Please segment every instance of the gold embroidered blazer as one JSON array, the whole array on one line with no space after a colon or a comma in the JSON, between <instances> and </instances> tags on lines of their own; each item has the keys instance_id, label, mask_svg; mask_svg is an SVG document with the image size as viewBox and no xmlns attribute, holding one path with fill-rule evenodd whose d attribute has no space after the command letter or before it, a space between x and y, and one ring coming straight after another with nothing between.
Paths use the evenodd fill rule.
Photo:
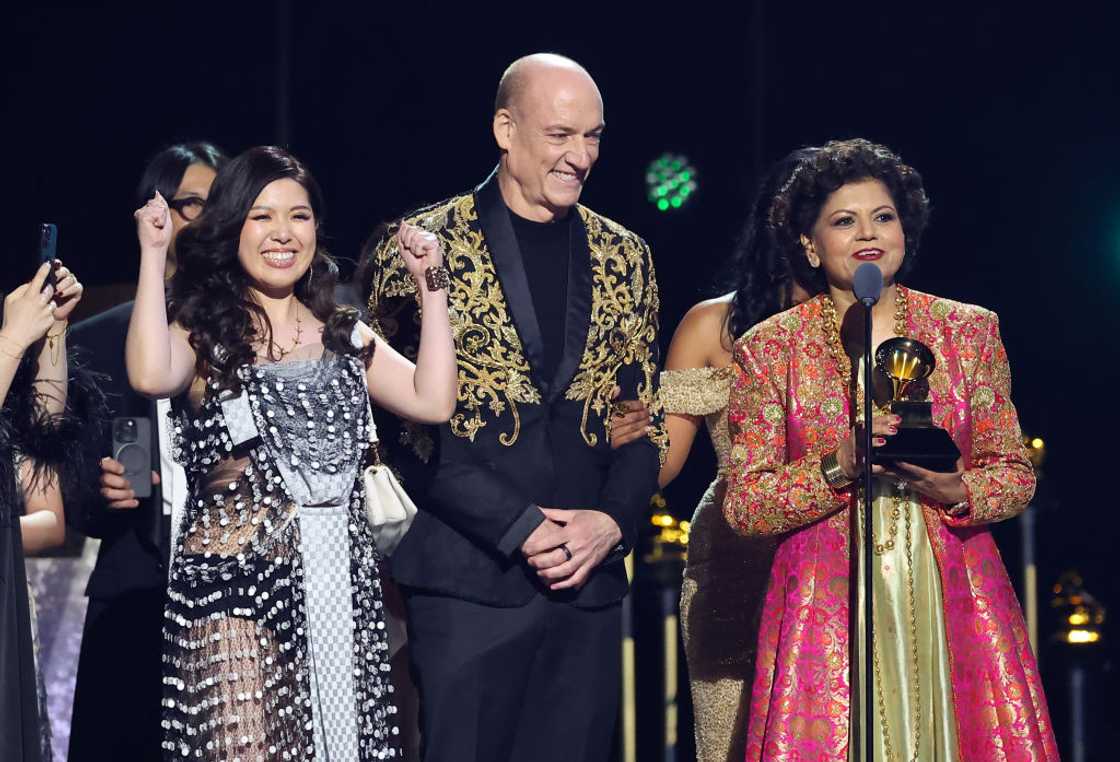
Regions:
<instances>
[{"instance_id":1,"label":"gold embroidered blazer","mask_svg":"<svg viewBox=\"0 0 1120 762\"><path fill-rule=\"evenodd\" d=\"M576 208L569 265L563 351L554 377L544 378L541 332L510 217L494 175L471 193L457 196L406 216L406 221L438 235L451 276L450 309L458 366L458 402L450 422L440 427L397 425L389 457L422 511L393 558L393 573L403 584L498 605L521 605L533 594L535 582L520 561L520 545L544 517L535 506L597 509L610 514L624 535L619 555L634 544L638 519L644 514L668 440L657 401L658 296L650 250L640 236L580 205ZM420 334L416 286L399 256L392 228L374 251L370 314L373 327L393 346L414 359ZM608 434L611 392L617 384L625 397L640 399L656 412L653 436L612 452ZM622 563L604 563L575 598L579 605L600 605L621 598L627 588Z\"/></svg>"}]
</instances>

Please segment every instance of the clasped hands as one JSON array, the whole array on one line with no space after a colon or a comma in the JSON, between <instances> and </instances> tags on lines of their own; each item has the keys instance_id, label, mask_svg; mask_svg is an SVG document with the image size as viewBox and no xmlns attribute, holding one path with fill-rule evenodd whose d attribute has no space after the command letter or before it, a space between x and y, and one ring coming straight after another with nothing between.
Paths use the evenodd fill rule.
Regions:
<instances>
[{"instance_id":1,"label":"clasped hands","mask_svg":"<svg viewBox=\"0 0 1120 762\"><path fill-rule=\"evenodd\" d=\"M622 536L618 524L607 514L597 510L583 509L570 510L539 507L546 518L530 535L522 545L521 551L530 566L535 569L541 581L555 591L582 588L594 570L620 542Z\"/></svg>"},{"instance_id":2,"label":"clasped hands","mask_svg":"<svg viewBox=\"0 0 1120 762\"><path fill-rule=\"evenodd\" d=\"M890 476L905 484L910 488L944 506L952 506L967 500L968 496L963 480L964 466L963 459L958 459L955 470L951 472L935 472L907 462L897 461L888 467L876 464L872 465L872 474ZM859 479L863 468L862 437L857 427L853 427L849 436L842 441L837 449L837 461L847 477L853 481ZM872 447L880 447L886 444L887 438L897 433L901 418L896 415L873 416L872 435Z\"/></svg>"}]
</instances>

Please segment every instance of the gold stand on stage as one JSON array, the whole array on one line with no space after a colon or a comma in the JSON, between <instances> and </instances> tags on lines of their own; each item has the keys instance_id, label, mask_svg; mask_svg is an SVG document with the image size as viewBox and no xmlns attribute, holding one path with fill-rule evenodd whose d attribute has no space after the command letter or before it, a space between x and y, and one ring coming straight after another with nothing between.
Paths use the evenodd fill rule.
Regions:
<instances>
[{"instance_id":1,"label":"gold stand on stage","mask_svg":"<svg viewBox=\"0 0 1120 762\"><path fill-rule=\"evenodd\" d=\"M679 520L667 512L664 498L658 494L650 501L655 511L650 521L655 531L647 551L642 557L643 564L652 569L654 578L658 580L662 649L662 740L656 758L668 762L676 762L679 720L678 700L679 620L678 611L680 571L687 553L690 522ZM622 691L620 753L620 762L637 762L637 708L633 597L629 595L623 600L622 617ZM632 554L625 560L628 576L633 583L634 563Z\"/></svg>"},{"instance_id":2,"label":"gold stand on stage","mask_svg":"<svg viewBox=\"0 0 1120 762\"><path fill-rule=\"evenodd\" d=\"M1035 556L1035 525L1037 510L1034 505L1028 505L1020 517L1023 568L1022 589L1024 613L1031 648L1037 660L1041 659L1038 640L1039 624L1039 599L1037 562ZM1036 472L1041 476L1040 471L1046 453L1044 440L1038 437L1023 436L1023 440L1026 447L1028 456Z\"/></svg>"},{"instance_id":3,"label":"gold stand on stage","mask_svg":"<svg viewBox=\"0 0 1120 762\"><path fill-rule=\"evenodd\" d=\"M634 647L632 596L627 594L622 603L622 669L620 762L637 762L636 686L635 645ZM628 582L632 583L634 575L634 561L632 552L624 559Z\"/></svg>"}]
</instances>

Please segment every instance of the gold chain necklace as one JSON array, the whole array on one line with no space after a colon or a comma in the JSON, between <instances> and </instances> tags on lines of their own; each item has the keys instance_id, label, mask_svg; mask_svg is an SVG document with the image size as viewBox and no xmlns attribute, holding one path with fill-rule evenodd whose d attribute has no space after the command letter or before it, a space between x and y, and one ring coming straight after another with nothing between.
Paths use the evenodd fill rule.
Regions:
<instances>
[{"instance_id":1,"label":"gold chain necklace","mask_svg":"<svg viewBox=\"0 0 1120 762\"><path fill-rule=\"evenodd\" d=\"M914 678L915 736L913 761L917 760L920 746L921 698L916 611L914 596L914 570L911 534L911 516L908 508L905 515L908 604L911 641L911 660ZM851 365L842 345L838 315L831 297L826 294L823 303L822 315L827 342L838 371L845 383L845 390L852 392L852 380ZM889 760L894 759L889 725L887 719L881 672L877 648L873 647L871 656L875 673L881 727L883 732L885 757ZM894 499L888 525L888 539L884 542L876 542L873 534L874 553L880 556L894 550L898 521L902 514L898 501L903 499L901 495ZM895 293L894 332L896 336L905 336L908 316L908 290L896 284ZM865 368L865 377L870 378L871 370ZM864 563L871 563L872 559L865 559ZM874 743L869 737L866 744ZM858 512L862 518L862 506Z\"/></svg>"},{"instance_id":2,"label":"gold chain necklace","mask_svg":"<svg viewBox=\"0 0 1120 762\"><path fill-rule=\"evenodd\" d=\"M850 390L852 385L851 365L846 354L843 349L838 315L834 303L827 293L823 295L822 312L823 326L827 341L838 371L845 382L845 388ZM908 316L908 289L896 284L895 295L894 332L896 336L905 336Z\"/></svg>"},{"instance_id":3,"label":"gold chain necklace","mask_svg":"<svg viewBox=\"0 0 1120 762\"><path fill-rule=\"evenodd\" d=\"M907 580L909 619L911 642L911 664L913 672L914 736L914 749L911 762L918 762L921 739L921 688L920 681L916 605L914 595L914 568L912 542L911 538L912 532L911 514L908 508L905 523L906 539L905 546L907 566ZM886 715L886 709L878 651L878 638L873 641L872 655L876 684L876 691L883 735L885 756L888 762L893 762L894 758L889 725ZM877 629L873 610L873 628ZM868 744L872 743L872 739L867 739Z\"/></svg>"},{"instance_id":4,"label":"gold chain necklace","mask_svg":"<svg viewBox=\"0 0 1120 762\"><path fill-rule=\"evenodd\" d=\"M852 380L851 365L843 349L838 315L831 297L825 294L822 306L822 318L824 322L824 329L831 354L848 392L852 392ZM897 336L905 336L908 314L908 291L900 285L896 285L895 292L894 333ZM896 503L892 509L889 518L887 537L886 541L878 541L872 536L875 554L881 555L894 550L898 520L901 516L901 512ZM869 368L864 376L871 377ZM862 398L857 393L856 398Z\"/></svg>"}]
</instances>

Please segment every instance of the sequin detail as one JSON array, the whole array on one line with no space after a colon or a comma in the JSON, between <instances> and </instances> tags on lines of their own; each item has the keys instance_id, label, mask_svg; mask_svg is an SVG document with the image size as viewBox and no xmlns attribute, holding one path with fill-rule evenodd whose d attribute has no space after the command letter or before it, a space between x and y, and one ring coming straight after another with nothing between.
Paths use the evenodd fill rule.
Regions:
<instances>
[{"instance_id":1,"label":"sequin detail","mask_svg":"<svg viewBox=\"0 0 1120 762\"><path fill-rule=\"evenodd\" d=\"M187 470L189 499L170 576L164 635L164 755L169 759L310 761L325 758L314 742L315 704L309 652L309 606L298 516L302 505L340 505L347 509L348 553L334 556L350 578L352 616L352 709L357 724L358 760L398 759L386 632L383 616L377 554L362 509L360 468L368 442L364 371L358 359L325 353L318 359L241 367L238 373L258 436L236 447L228 432L219 387L199 381L192 388L189 401L177 400L174 439L177 458Z\"/></svg>"},{"instance_id":2,"label":"sequin detail","mask_svg":"<svg viewBox=\"0 0 1120 762\"><path fill-rule=\"evenodd\" d=\"M661 375L660 393L667 414L703 415L718 460L716 478L702 496L692 516L689 547L680 601L682 635L688 664L695 719L697 762L722 762L743 757L746 724L756 652L756 639L767 581L776 543L771 537L743 537L733 532L721 513L724 487L723 475L734 462L745 462L748 456L745 444L731 449L727 420L727 409L733 366L666 370Z\"/></svg>"},{"instance_id":3,"label":"sequin detail","mask_svg":"<svg viewBox=\"0 0 1120 762\"><path fill-rule=\"evenodd\" d=\"M727 429L726 411L731 379L734 373L732 365L720 368L708 367L667 370L661 373L659 394L666 414L703 415L718 459L718 473L723 474L730 455L730 445Z\"/></svg>"}]
</instances>

